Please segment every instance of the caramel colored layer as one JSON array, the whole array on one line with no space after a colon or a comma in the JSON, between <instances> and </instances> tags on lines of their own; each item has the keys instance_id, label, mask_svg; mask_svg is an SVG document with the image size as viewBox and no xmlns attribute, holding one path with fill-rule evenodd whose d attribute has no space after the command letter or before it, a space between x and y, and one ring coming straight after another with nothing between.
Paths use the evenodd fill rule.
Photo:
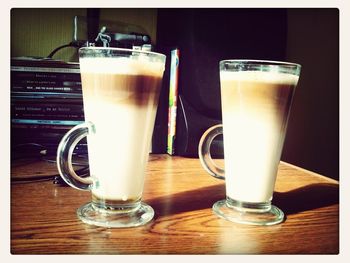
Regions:
<instances>
[{"instance_id":1,"label":"caramel colored layer","mask_svg":"<svg viewBox=\"0 0 350 263\"><path fill-rule=\"evenodd\" d=\"M100 73L83 73L82 78L83 92L84 100L96 100L117 103L119 104L142 105L148 104L149 100L154 96L159 94L162 79L160 76L150 75L132 75Z\"/></svg>"}]
</instances>

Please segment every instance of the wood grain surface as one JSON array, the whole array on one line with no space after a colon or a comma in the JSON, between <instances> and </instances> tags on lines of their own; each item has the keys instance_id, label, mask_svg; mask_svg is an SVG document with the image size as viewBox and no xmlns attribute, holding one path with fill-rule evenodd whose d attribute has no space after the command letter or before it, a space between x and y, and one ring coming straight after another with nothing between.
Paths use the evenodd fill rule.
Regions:
<instances>
[{"instance_id":1,"label":"wood grain surface","mask_svg":"<svg viewBox=\"0 0 350 263\"><path fill-rule=\"evenodd\" d=\"M213 214L211 207L216 201L225 197L224 182L210 177L201 167L199 160L165 155L150 155L143 200L155 209L155 218L147 225L135 228L119 229L110 229L91 226L83 223L76 217L76 208L91 200L91 193L56 185L52 181L36 182L19 182L14 179L56 174L56 164L31 160L12 163L11 174L13 181L11 185L11 254L18 254L339 254L339 182L282 162L280 163L273 202L285 212L286 220L281 224L267 227L242 225L226 221Z\"/></svg>"}]
</instances>

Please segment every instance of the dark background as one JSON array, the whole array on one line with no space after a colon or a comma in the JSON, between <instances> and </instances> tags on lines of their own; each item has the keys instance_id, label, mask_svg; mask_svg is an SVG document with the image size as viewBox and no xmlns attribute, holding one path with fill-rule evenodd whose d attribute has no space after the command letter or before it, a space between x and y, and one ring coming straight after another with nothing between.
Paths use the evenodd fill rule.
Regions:
<instances>
[{"instance_id":1,"label":"dark background","mask_svg":"<svg viewBox=\"0 0 350 263\"><path fill-rule=\"evenodd\" d=\"M289 9L268 8L250 9L232 9L228 8L208 9L195 9L158 9L157 28L157 46L177 46L180 51L179 93L186 102L194 117L189 121L197 124L189 128L185 122L177 122L177 134L183 141L185 129L192 129L197 131L191 133L189 142L194 141L193 145L186 150L179 144L180 154L191 156L195 156L195 147L201 134L212 125L211 120L221 120L221 110L218 63L223 59L256 59L279 60L298 63L302 65L301 75L292 106L282 160L339 180L339 9L324 9L320 8L304 9L299 8ZM202 116L209 118L207 122Z\"/></svg>"}]
</instances>

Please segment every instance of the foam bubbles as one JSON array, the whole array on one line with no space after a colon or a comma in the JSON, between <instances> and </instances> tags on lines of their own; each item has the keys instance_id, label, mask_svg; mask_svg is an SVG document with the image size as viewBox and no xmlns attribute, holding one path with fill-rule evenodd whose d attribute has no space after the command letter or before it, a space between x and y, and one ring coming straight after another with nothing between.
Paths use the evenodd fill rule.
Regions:
<instances>
[{"instance_id":1,"label":"foam bubbles","mask_svg":"<svg viewBox=\"0 0 350 263\"><path fill-rule=\"evenodd\" d=\"M298 81L299 77L295 75L291 74L277 72L255 71L241 71L237 72L227 71L221 71L220 73L220 77L222 81L238 81L261 82L274 84L295 85L296 85Z\"/></svg>"},{"instance_id":2,"label":"foam bubbles","mask_svg":"<svg viewBox=\"0 0 350 263\"><path fill-rule=\"evenodd\" d=\"M149 75L162 76L164 69L164 64L161 62L150 62L147 58L143 56L139 56L139 57L132 59L124 57L117 57L113 58L109 57L85 58L80 58L80 69L82 73L93 73L116 74L139 75Z\"/></svg>"}]
</instances>

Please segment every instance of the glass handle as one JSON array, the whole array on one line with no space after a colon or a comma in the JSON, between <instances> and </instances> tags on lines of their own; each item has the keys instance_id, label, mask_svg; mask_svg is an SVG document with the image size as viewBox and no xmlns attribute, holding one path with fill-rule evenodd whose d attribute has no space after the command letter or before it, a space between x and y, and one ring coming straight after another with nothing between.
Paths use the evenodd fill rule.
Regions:
<instances>
[{"instance_id":1,"label":"glass handle","mask_svg":"<svg viewBox=\"0 0 350 263\"><path fill-rule=\"evenodd\" d=\"M223 128L222 123L218 125L212 126L212 127L205 131L200 140L198 148L198 152L200 161L204 169L212 176L219 179L225 179L225 173L224 169L217 166L213 160L211 156L210 149L211 144L215 137L221 134L223 134Z\"/></svg>"},{"instance_id":2,"label":"glass handle","mask_svg":"<svg viewBox=\"0 0 350 263\"><path fill-rule=\"evenodd\" d=\"M89 130L93 130L94 125L93 127L92 123L83 123L76 126L66 133L60 142L57 151L57 167L60 175L65 182L72 187L81 190L90 190L92 185L93 181L91 177L82 178L75 173L72 163L72 158L73 152L75 148L79 141L89 134Z\"/></svg>"}]
</instances>

